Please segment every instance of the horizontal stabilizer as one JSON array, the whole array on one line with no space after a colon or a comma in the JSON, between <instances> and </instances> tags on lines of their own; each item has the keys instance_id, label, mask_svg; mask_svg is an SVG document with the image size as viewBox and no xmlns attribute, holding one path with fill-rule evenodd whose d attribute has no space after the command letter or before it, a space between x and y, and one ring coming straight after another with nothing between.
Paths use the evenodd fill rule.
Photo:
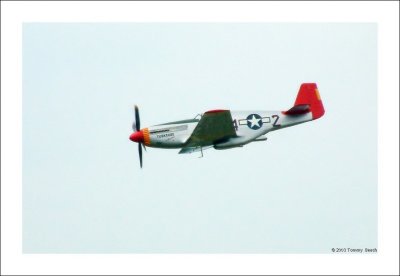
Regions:
<instances>
[{"instance_id":1,"label":"horizontal stabilizer","mask_svg":"<svg viewBox=\"0 0 400 276\"><path fill-rule=\"evenodd\" d=\"M285 115L300 115L305 114L311 111L310 106L311 105L305 104L299 104L301 105L296 105L290 109L284 112Z\"/></svg>"},{"instance_id":2,"label":"horizontal stabilizer","mask_svg":"<svg viewBox=\"0 0 400 276\"><path fill-rule=\"evenodd\" d=\"M303 83L300 88L293 107L286 111L283 111L283 114L288 115L293 115L291 116L298 115L306 114L311 112L313 120L317 119L323 116L325 112L318 89L316 83Z\"/></svg>"}]
</instances>

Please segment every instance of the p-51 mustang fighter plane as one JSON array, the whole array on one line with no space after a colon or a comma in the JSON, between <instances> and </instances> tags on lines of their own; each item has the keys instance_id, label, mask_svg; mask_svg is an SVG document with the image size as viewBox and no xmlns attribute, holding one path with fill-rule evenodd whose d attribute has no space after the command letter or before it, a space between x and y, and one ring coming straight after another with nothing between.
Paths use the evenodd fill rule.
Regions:
<instances>
[{"instance_id":1,"label":"p-51 mustang fighter plane","mask_svg":"<svg viewBox=\"0 0 400 276\"><path fill-rule=\"evenodd\" d=\"M203 150L212 147L216 149L228 149L236 147L240 147L254 141L262 141L267 140L266 134L271 131L277 130L320 118L324 115L324 108L317 87L316 83L303 83L300 88L295 102L293 107L286 111L234 111L218 109L207 111L198 118L178 121L161 124L141 129L140 126L139 108L135 105L135 121L133 124L133 132L130 136L130 140L138 143L140 165L142 168L142 147L144 146L159 148L171 148L169 149L181 148L180 154L200 151L203 155Z\"/></svg>"}]
</instances>

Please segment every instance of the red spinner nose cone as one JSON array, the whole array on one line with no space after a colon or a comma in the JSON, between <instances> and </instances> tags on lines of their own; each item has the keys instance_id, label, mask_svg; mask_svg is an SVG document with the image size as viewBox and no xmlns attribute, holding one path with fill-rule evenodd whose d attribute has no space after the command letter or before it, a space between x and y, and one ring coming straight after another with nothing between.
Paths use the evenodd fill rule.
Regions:
<instances>
[{"instance_id":1,"label":"red spinner nose cone","mask_svg":"<svg viewBox=\"0 0 400 276\"><path fill-rule=\"evenodd\" d=\"M144 139L143 132L141 131L137 131L133 133L132 133L129 138L131 141L139 143L140 142L142 142L143 144Z\"/></svg>"}]
</instances>

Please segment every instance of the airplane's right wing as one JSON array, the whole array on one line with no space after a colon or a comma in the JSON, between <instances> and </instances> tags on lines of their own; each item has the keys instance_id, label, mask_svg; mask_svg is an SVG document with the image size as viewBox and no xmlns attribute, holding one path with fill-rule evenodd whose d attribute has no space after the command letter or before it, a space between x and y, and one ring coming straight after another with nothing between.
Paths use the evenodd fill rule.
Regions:
<instances>
[{"instance_id":1,"label":"airplane's right wing","mask_svg":"<svg viewBox=\"0 0 400 276\"><path fill-rule=\"evenodd\" d=\"M214 147L212 146L205 146L203 147L197 146L193 147L185 147L181 149L178 153L181 154L189 154L195 152L203 151L207 149Z\"/></svg>"}]
</instances>

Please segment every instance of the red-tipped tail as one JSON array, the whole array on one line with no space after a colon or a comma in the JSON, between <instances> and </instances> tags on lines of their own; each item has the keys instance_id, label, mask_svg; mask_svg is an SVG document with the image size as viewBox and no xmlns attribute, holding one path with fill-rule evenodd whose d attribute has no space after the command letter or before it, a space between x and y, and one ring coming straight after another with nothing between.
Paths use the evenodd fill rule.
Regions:
<instances>
[{"instance_id":1,"label":"red-tipped tail","mask_svg":"<svg viewBox=\"0 0 400 276\"><path fill-rule=\"evenodd\" d=\"M325 112L316 83L303 83L300 88L294 105L292 108L284 112L284 114L289 115L299 115L307 113L312 111L312 116L313 120L317 119L323 116Z\"/></svg>"}]
</instances>

